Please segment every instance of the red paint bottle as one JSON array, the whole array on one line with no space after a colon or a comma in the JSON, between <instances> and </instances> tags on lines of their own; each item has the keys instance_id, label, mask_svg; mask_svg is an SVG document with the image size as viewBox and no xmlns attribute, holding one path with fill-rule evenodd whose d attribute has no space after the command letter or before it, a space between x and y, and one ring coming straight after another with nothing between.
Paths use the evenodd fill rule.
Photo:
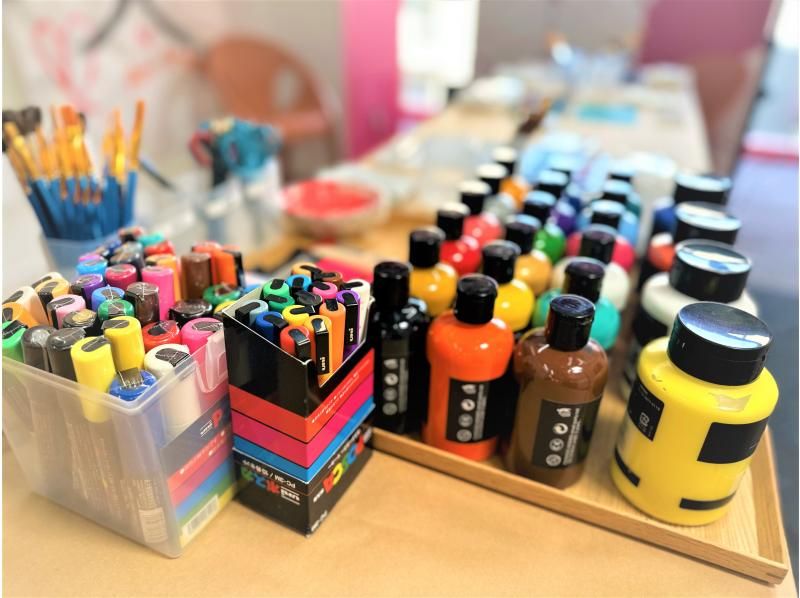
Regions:
<instances>
[{"instance_id":1,"label":"red paint bottle","mask_svg":"<svg viewBox=\"0 0 800 598\"><path fill-rule=\"evenodd\" d=\"M445 233L445 239L441 246L440 255L440 261L450 265L454 268L459 276L474 273L479 269L481 261L481 247L477 240L463 233L465 219L469 214L469 210L464 204L450 203L445 205L437 211L437 227Z\"/></svg>"},{"instance_id":2,"label":"red paint bottle","mask_svg":"<svg viewBox=\"0 0 800 598\"><path fill-rule=\"evenodd\" d=\"M497 450L499 418L502 414L503 397L497 394L497 381L506 372L513 349L514 341L512 330L501 320L493 317L497 288L496 283L487 276L476 274L459 279L455 307L434 320L429 329L427 341L427 357L431 365L428 416L421 435L425 443L472 460L483 460L492 456Z\"/></svg>"},{"instance_id":3,"label":"red paint bottle","mask_svg":"<svg viewBox=\"0 0 800 598\"><path fill-rule=\"evenodd\" d=\"M590 224L601 224L609 226L615 230L618 230L625 211L625 205L609 200L596 200L590 205L591 213ZM622 267L626 272L630 272L636 260L635 249L625 237L617 233L616 240L612 257L612 262L616 263ZM579 252L582 238L582 232L575 232L568 238L566 256L577 256Z\"/></svg>"},{"instance_id":4,"label":"red paint bottle","mask_svg":"<svg viewBox=\"0 0 800 598\"><path fill-rule=\"evenodd\" d=\"M492 189L486 182L479 180L469 180L463 182L460 186L461 201L469 208L470 215L465 219L464 226L465 234L477 240L481 247L494 240L503 239L503 227L497 216L484 211L484 205L487 198L491 195Z\"/></svg>"}]
</instances>

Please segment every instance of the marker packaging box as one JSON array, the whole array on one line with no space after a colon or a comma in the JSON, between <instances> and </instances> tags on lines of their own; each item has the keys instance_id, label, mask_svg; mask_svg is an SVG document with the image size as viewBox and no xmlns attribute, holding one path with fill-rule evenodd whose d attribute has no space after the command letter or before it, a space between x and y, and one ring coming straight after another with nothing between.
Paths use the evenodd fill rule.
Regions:
<instances>
[{"instance_id":1,"label":"marker packaging box","mask_svg":"<svg viewBox=\"0 0 800 598\"><path fill-rule=\"evenodd\" d=\"M232 449L233 445L223 333L219 332L182 364L159 380L152 390L129 402L13 360L3 358L3 431L33 490L57 503L169 557L179 557L185 547L234 496L236 487ZM182 429L167 433L166 413L173 413L185 406L201 414ZM105 415L92 421L84 417L84 409Z\"/></svg>"}]
</instances>

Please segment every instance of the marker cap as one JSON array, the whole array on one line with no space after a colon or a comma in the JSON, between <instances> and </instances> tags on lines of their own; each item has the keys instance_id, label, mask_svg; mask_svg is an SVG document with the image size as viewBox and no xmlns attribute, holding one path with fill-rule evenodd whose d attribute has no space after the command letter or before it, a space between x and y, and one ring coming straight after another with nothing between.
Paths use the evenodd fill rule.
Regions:
<instances>
[{"instance_id":1,"label":"marker cap","mask_svg":"<svg viewBox=\"0 0 800 598\"><path fill-rule=\"evenodd\" d=\"M28 311L21 304L14 302L11 302L2 304L2 322L17 320L19 321L28 327L33 327L39 325L39 324Z\"/></svg>"},{"instance_id":2,"label":"marker cap","mask_svg":"<svg viewBox=\"0 0 800 598\"><path fill-rule=\"evenodd\" d=\"M176 321L172 320L161 320L161 321L148 324L142 328L142 335L145 352L149 351L154 348L161 345L179 343L180 341L180 329Z\"/></svg>"},{"instance_id":3,"label":"marker cap","mask_svg":"<svg viewBox=\"0 0 800 598\"><path fill-rule=\"evenodd\" d=\"M69 285L66 280L53 278L41 283L34 288L38 296L42 306L45 307L55 298L68 293L69 291Z\"/></svg>"},{"instance_id":4,"label":"marker cap","mask_svg":"<svg viewBox=\"0 0 800 598\"><path fill-rule=\"evenodd\" d=\"M79 275L92 274L96 274L103 275L109 263L102 257L97 256L80 262L76 265L76 270Z\"/></svg>"},{"instance_id":5,"label":"marker cap","mask_svg":"<svg viewBox=\"0 0 800 598\"><path fill-rule=\"evenodd\" d=\"M146 282L135 282L127 287L125 293L125 300L133 305L136 317L142 325L159 320L160 311L159 296L159 288L154 284Z\"/></svg>"},{"instance_id":6,"label":"marker cap","mask_svg":"<svg viewBox=\"0 0 800 598\"><path fill-rule=\"evenodd\" d=\"M202 299L185 299L187 300L178 301L170 308L169 315L169 319L176 321L181 328L191 320L198 318L211 316L213 311L213 305Z\"/></svg>"},{"instance_id":7,"label":"marker cap","mask_svg":"<svg viewBox=\"0 0 800 598\"><path fill-rule=\"evenodd\" d=\"M100 392L107 392L116 374L111 345L105 337L92 337L82 339L76 342L70 350L77 382ZM84 415L89 421L101 423L110 419L107 409L100 404L87 398L81 398L81 404Z\"/></svg>"},{"instance_id":8,"label":"marker cap","mask_svg":"<svg viewBox=\"0 0 800 598\"><path fill-rule=\"evenodd\" d=\"M46 349L50 366L52 373L70 380L76 380L75 372L70 351L73 345L88 336L83 328L65 328L54 332L48 338L46 344Z\"/></svg>"},{"instance_id":9,"label":"marker cap","mask_svg":"<svg viewBox=\"0 0 800 598\"><path fill-rule=\"evenodd\" d=\"M4 358L10 358L22 362L23 360L22 346L21 344L23 335L27 328L23 323L17 320L2 322L2 354Z\"/></svg>"},{"instance_id":10,"label":"marker cap","mask_svg":"<svg viewBox=\"0 0 800 598\"><path fill-rule=\"evenodd\" d=\"M98 274L85 274L75 279L70 286L70 293L76 295L83 297L84 301L91 305L91 300L93 292L104 285L104 279L102 275Z\"/></svg>"},{"instance_id":11,"label":"marker cap","mask_svg":"<svg viewBox=\"0 0 800 598\"><path fill-rule=\"evenodd\" d=\"M157 381L154 375L144 370L137 368L132 368L119 372L112 382L109 393L127 402L134 401L143 395L155 385Z\"/></svg>"},{"instance_id":12,"label":"marker cap","mask_svg":"<svg viewBox=\"0 0 800 598\"><path fill-rule=\"evenodd\" d=\"M15 291L3 301L3 304L12 303L18 303L29 312L38 324L47 324L47 318L42 304L35 290L30 286L23 286Z\"/></svg>"},{"instance_id":13,"label":"marker cap","mask_svg":"<svg viewBox=\"0 0 800 598\"><path fill-rule=\"evenodd\" d=\"M180 344L166 344L154 348L146 353L144 361L145 369L158 379L162 378L171 372L185 362L191 359L191 355L187 346Z\"/></svg>"},{"instance_id":14,"label":"marker cap","mask_svg":"<svg viewBox=\"0 0 800 598\"><path fill-rule=\"evenodd\" d=\"M209 337L219 331L223 328L222 322L214 318L199 318L191 321L181 329L181 342L188 347L190 354L192 354L204 345L205 345Z\"/></svg>"},{"instance_id":15,"label":"marker cap","mask_svg":"<svg viewBox=\"0 0 800 598\"><path fill-rule=\"evenodd\" d=\"M101 322L121 316L135 316L134 306L129 302L123 299L112 299L103 302L98 308L97 314Z\"/></svg>"},{"instance_id":16,"label":"marker cap","mask_svg":"<svg viewBox=\"0 0 800 598\"><path fill-rule=\"evenodd\" d=\"M174 274L172 270L166 267L158 266L147 266L141 270L141 277L143 282L155 285L158 289L159 313L159 318L164 319L168 318L169 309L175 301L174 294Z\"/></svg>"},{"instance_id":17,"label":"marker cap","mask_svg":"<svg viewBox=\"0 0 800 598\"><path fill-rule=\"evenodd\" d=\"M280 345L283 350L303 362L308 361L312 359L311 344L308 331L305 327L297 326L288 326L280 332Z\"/></svg>"},{"instance_id":18,"label":"marker cap","mask_svg":"<svg viewBox=\"0 0 800 598\"><path fill-rule=\"evenodd\" d=\"M234 287L226 283L222 283L208 287L203 294L203 299L214 306L218 305L226 301L235 301L241 297L241 289L237 287Z\"/></svg>"},{"instance_id":19,"label":"marker cap","mask_svg":"<svg viewBox=\"0 0 800 598\"><path fill-rule=\"evenodd\" d=\"M315 313L311 307L299 305L293 305L285 308L281 313L281 314L288 324L292 326L303 326L310 316L314 315Z\"/></svg>"},{"instance_id":20,"label":"marker cap","mask_svg":"<svg viewBox=\"0 0 800 598\"><path fill-rule=\"evenodd\" d=\"M337 301L343 306L345 311L344 330L344 343L345 349L353 349L358 345L359 339L359 320L360 300L358 294L350 290L344 290L337 293Z\"/></svg>"},{"instance_id":21,"label":"marker cap","mask_svg":"<svg viewBox=\"0 0 800 598\"><path fill-rule=\"evenodd\" d=\"M110 342L115 366L118 371L133 368L142 368L145 351L143 343L141 325L136 318L129 316L120 316L115 318L104 321L102 327L104 337Z\"/></svg>"},{"instance_id":22,"label":"marker cap","mask_svg":"<svg viewBox=\"0 0 800 598\"><path fill-rule=\"evenodd\" d=\"M56 328L60 328L64 319L69 313L84 309L86 305L82 296L69 294L57 297L47 304L46 309L50 323Z\"/></svg>"},{"instance_id":23,"label":"marker cap","mask_svg":"<svg viewBox=\"0 0 800 598\"><path fill-rule=\"evenodd\" d=\"M145 244L144 253L146 257L154 255L175 254L175 249L173 244L168 240L165 240L150 244Z\"/></svg>"},{"instance_id":24,"label":"marker cap","mask_svg":"<svg viewBox=\"0 0 800 598\"><path fill-rule=\"evenodd\" d=\"M93 291L91 297L91 309L97 312L101 304L106 301L114 299L120 299L124 297L124 292L121 288L110 286L104 286Z\"/></svg>"},{"instance_id":25,"label":"marker cap","mask_svg":"<svg viewBox=\"0 0 800 598\"><path fill-rule=\"evenodd\" d=\"M279 344L280 340L280 333L289 325L278 312L271 311L260 314L254 321L253 328L262 336L275 344Z\"/></svg>"},{"instance_id":26,"label":"marker cap","mask_svg":"<svg viewBox=\"0 0 800 598\"><path fill-rule=\"evenodd\" d=\"M61 328L78 328L84 330L87 336L98 336L101 332L101 321L96 312L88 309L81 309L70 313L65 316L61 324Z\"/></svg>"},{"instance_id":27,"label":"marker cap","mask_svg":"<svg viewBox=\"0 0 800 598\"><path fill-rule=\"evenodd\" d=\"M216 274L218 283L240 288L244 286L244 270L242 253L239 249L233 246L226 246L212 254L212 259L213 269Z\"/></svg>"},{"instance_id":28,"label":"marker cap","mask_svg":"<svg viewBox=\"0 0 800 598\"><path fill-rule=\"evenodd\" d=\"M211 256L205 253L192 252L181 257L181 270L184 282L183 289L183 296L187 299L202 299L204 291L213 284L212 278L211 261Z\"/></svg>"},{"instance_id":29,"label":"marker cap","mask_svg":"<svg viewBox=\"0 0 800 598\"><path fill-rule=\"evenodd\" d=\"M252 325L257 317L261 314L269 311L269 307L266 302L259 300L252 300L244 303L237 308L234 313L235 319L248 326Z\"/></svg>"},{"instance_id":30,"label":"marker cap","mask_svg":"<svg viewBox=\"0 0 800 598\"><path fill-rule=\"evenodd\" d=\"M304 324L311 342L312 357L315 363L318 375L332 374L331 352L332 334L333 330L331 321L328 317L320 315L313 315Z\"/></svg>"},{"instance_id":31,"label":"marker cap","mask_svg":"<svg viewBox=\"0 0 800 598\"><path fill-rule=\"evenodd\" d=\"M128 264L134 266L139 272L145 266L143 250L139 244L130 244L126 243L121 246L110 258L107 265L112 266L122 264Z\"/></svg>"},{"instance_id":32,"label":"marker cap","mask_svg":"<svg viewBox=\"0 0 800 598\"><path fill-rule=\"evenodd\" d=\"M323 300L333 298L335 298L339 290L335 284L321 280L311 282L309 289L309 291L320 296Z\"/></svg>"},{"instance_id":33,"label":"marker cap","mask_svg":"<svg viewBox=\"0 0 800 598\"><path fill-rule=\"evenodd\" d=\"M56 329L51 326L35 326L24 331L21 342L22 346L23 362L40 370L50 371L49 361L46 351L46 344L48 339Z\"/></svg>"},{"instance_id":34,"label":"marker cap","mask_svg":"<svg viewBox=\"0 0 800 598\"><path fill-rule=\"evenodd\" d=\"M287 278L286 282L290 289L290 294L294 297L297 291L308 291L312 279L306 275L300 274L298 275L292 275Z\"/></svg>"}]
</instances>

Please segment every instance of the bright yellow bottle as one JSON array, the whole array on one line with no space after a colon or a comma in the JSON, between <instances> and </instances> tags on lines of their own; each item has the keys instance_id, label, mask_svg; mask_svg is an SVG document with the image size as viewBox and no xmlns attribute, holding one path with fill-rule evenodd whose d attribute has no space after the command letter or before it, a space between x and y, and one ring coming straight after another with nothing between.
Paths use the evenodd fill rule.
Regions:
<instances>
[{"instance_id":1,"label":"bright yellow bottle","mask_svg":"<svg viewBox=\"0 0 800 598\"><path fill-rule=\"evenodd\" d=\"M638 378L634 384L611 463L611 476L619 491L635 506L649 515L667 522L682 525L702 525L715 521L725 514L747 469L778 398L778 388L772 376L763 366L772 338L765 324L754 316L726 304L702 302L684 307L677 316L671 336L652 341L643 349L638 364Z\"/></svg>"},{"instance_id":2,"label":"bright yellow bottle","mask_svg":"<svg viewBox=\"0 0 800 598\"><path fill-rule=\"evenodd\" d=\"M501 319L510 327L513 332L519 332L529 327L535 303L535 295L526 284L514 277L516 261L520 253L517 245L509 241L495 241L483 247L483 273L496 281L498 285L498 292L494 308L494 316Z\"/></svg>"},{"instance_id":3,"label":"bright yellow bottle","mask_svg":"<svg viewBox=\"0 0 800 598\"><path fill-rule=\"evenodd\" d=\"M523 214L510 217L506 222L506 239L519 246L521 253L516 262L514 277L527 285L537 297L544 293L550 286L550 281L552 273L552 264L546 254L539 250L534 248L535 237L541 227L541 223L537 218Z\"/></svg>"},{"instance_id":4,"label":"bright yellow bottle","mask_svg":"<svg viewBox=\"0 0 800 598\"><path fill-rule=\"evenodd\" d=\"M410 234L409 253L409 260L412 266L409 282L409 292L411 296L421 299L426 303L429 315L435 317L449 309L452 305L455 298L458 276L454 268L448 264L439 262L439 258L441 245L444 240L444 234L439 229L433 228L416 229Z\"/></svg>"}]
</instances>

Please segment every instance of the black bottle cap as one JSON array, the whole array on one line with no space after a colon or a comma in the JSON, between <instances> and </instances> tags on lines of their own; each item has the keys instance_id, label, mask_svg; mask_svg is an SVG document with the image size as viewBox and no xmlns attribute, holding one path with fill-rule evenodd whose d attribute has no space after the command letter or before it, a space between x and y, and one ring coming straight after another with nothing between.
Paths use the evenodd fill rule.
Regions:
<instances>
[{"instance_id":1,"label":"black bottle cap","mask_svg":"<svg viewBox=\"0 0 800 598\"><path fill-rule=\"evenodd\" d=\"M534 184L534 188L538 191L552 194L556 198L560 197L569 182L569 177L562 172L554 170L546 169L539 173Z\"/></svg>"},{"instance_id":2,"label":"black bottle cap","mask_svg":"<svg viewBox=\"0 0 800 598\"><path fill-rule=\"evenodd\" d=\"M417 268L430 268L436 265L439 261L441 245L445 238L444 233L438 228L430 227L415 230L410 233L409 242L409 261L411 265Z\"/></svg>"},{"instance_id":3,"label":"black bottle cap","mask_svg":"<svg viewBox=\"0 0 800 598\"><path fill-rule=\"evenodd\" d=\"M726 177L718 177L681 173L676 176L675 181L676 184L673 196L675 203L677 204L689 201L701 201L718 204L726 204L731 186L731 180Z\"/></svg>"},{"instance_id":4,"label":"black bottle cap","mask_svg":"<svg viewBox=\"0 0 800 598\"><path fill-rule=\"evenodd\" d=\"M615 161L609 169L608 176L609 179L623 181L627 183L632 183L635 173L634 169L630 163L623 161Z\"/></svg>"},{"instance_id":5,"label":"black bottle cap","mask_svg":"<svg viewBox=\"0 0 800 598\"><path fill-rule=\"evenodd\" d=\"M188 299L178 301L169 309L169 319L177 322L181 328L190 321L197 318L204 317L210 317L213 311L213 306L208 302L202 299Z\"/></svg>"},{"instance_id":6,"label":"black bottle cap","mask_svg":"<svg viewBox=\"0 0 800 598\"><path fill-rule=\"evenodd\" d=\"M495 148L492 152L492 160L496 163L506 168L509 175L513 173L515 169L518 157L518 153L513 147L507 146L502 146Z\"/></svg>"},{"instance_id":7,"label":"black bottle cap","mask_svg":"<svg viewBox=\"0 0 800 598\"><path fill-rule=\"evenodd\" d=\"M437 217L436 226L445 234L445 240L457 240L461 238L463 234L464 219L470 214L469 210L464 204L452 203L448 203L441 207L437 212Z\"/></svg>"},{"instance_id":8,"label":"black bottle cap","mask_svg":"<svg viewBox=\"0 0 800 598\"><path fill-rule=\"evenodd\" d=\"M493 279L499 284L505 284L513 279L516 261L520 253L520 249L516 244L509 241L494 241L484 246L482 253L482 273L487 276Z\"/></svg>"},{"instance_id":9,"label":"black bottle cap","mask_svg":"<svg viewBox=\"0 0 800 598\"><path fill-rule=\"evenodd\" d=\"M605 265L598 260L592 258L578 257L570 262L565 269L565 274L562 289L562 294L571 294L583 297L595 304L599 299L602 282L605 272Z\"/></svg>"},{"instance_id":10,"label":"black bottle cap","mask_svg":"<svg viewBox=\"0 0 800 598\"><path fill-rule=\"evenodd\" d=\"M523 203L523 213L537 218L541 221L543 225L548 221L551 212L556 202L556 197L551 193L538 190L534 190L527 194Z\"/></svg>"},{"instance_id":11,"label":"black bottle cap","mask_svg":"<svg viewBox=\"0 0 800 598\"><path fill-rule=\"evenodd\" d=\"M379 309L388 311L402 308L407 304L409 296L409 281L410 269L407 264L393 261L385 261L377 264L374 269L373 278L372 293Z\"/></svg>"},{"instance_id":12,"label":"black bottle cap","mask_svg":"<svg viewBox=\"0 0 800 598\"><path fill-rule=\"evenodd\" d=\"M604 199L617 202L625 205L627 202L629 197L633 192L633 188L631 184L623 180L609 179L603 185L601 199Z\"/></svg>"},{"instance_id":13,"label":"black bottle cap","mask_svg":"<svg viewBox=\"0 0 800 598\"><path fill-rule=\"evenodd\" d=\"M548 169L565 174L568 178L571 181L575 174L581 167L581 161L576 157L564 154L557 154L548 160Z\"/></svg>"},{"instance_id":14,"label":"black bottle cap","mask_svg":"<svg viewBox=\"0 0 800 598\"><path fill-rule=\"evenodd\" d=\"M601 199L595 201L590 205L591 213L591 224L597 224L606 225L614 229L618 229L622 218L625 212L625 205L611 200Z\"/></svg>"},{"instance_id":15,"label":"black bottle cap","mask_svg":"<svg viewBox=\"0 0 800 598\"><path fill-rule=\"evenodd\" d=\"M47 340L46 348L51 371L56 375L75 381L76 377L74 370L74 365L71 356L71 349L73 345L87 336L86 332L81 328L63 328L52 333Z\"/></svg>"},{"instance_id":16,"label":"black bottle cap","mask_svg":"<svg viewBox=\"0 0 800 598\"><path fill-rule=\"evenodd\" d=\"M772 335L766 324L756 317L742 310L722 303L708 302L698 302L683 307L676 317L668 344L667 353L670 360L680 369L690 375L710 383L728 386L740 386L754 381L762 372L772 340Z\"/></svg>"},{"instance_id":17,"label":"black bottle cap","mask_svg":"<svg viewBox=\"0 0 800 598\"><path fill-rule=\"evenodd\" d=\"M48 357L46 351L46 345L49 338L57 329L52 326L43 325L31 327L23 333L21 341L23 357L23 362L40 370L48 371L50 370Z\"/></svg>"},{"instance_id":18,"label":"black bottle cap","mask_svg":"<svg viewBox=\"0 0 800 598\"><path fill-rule=\"evenodd\" d=\"M596 259L605 264L610 264L616 240L616 231L608 226L600 224L592 224L584 230L581 239L579 255Z\"/></svg>"},{"instance_id":19,"label":"black bottle cap","mask_svg":"<svg viewBox=\"0 0 800 598\"><path fill-rule=\"evenodd\" d=\"M466 205L472 215L479 215L483 210L485 200L491 193L491 189L489 185L483 181L479 180L468 180L461 183L459 190L462 203Z\"/></svg>"},{"instance_id":20,"label":"black bottle cap","mask_svg":"<svg viewBox=\"0 0 800 598\"><path fill-rule=\"evenodd\" d=\"M536 234L541 228L541 221L535 217L522 214L510 217L505 221L506 240L515 244L519 247L521 254L525 254L530 253L533 249Z\"/></svg>"},{"instance_id":21,"label":"black bottle cap","mask_svg":"<svg viewBox=\"0 0 800 598\"><path fill-rule=\"evenodd\" d=\"M472 324L483 324L492 320L493 316L495 300L497 296L497 285L493 279L481 274L472 274L459 278L457 285L457 294L454 309L454 315L461 322Z\"/></svg>"},{"instance_id":22,"label":"black bottle cap","mask_svg":"<svg viewBox=\"0 0 800 598\"><path fill-rule=\"evenodd\" d=\"M589 300L578 295L565 294L554 298L551 302L545 327L545 337L550 347L562 351L575 351L583 348L589 340L591 327L594 319L595 309L594 304Z\"/></svg>"},{"instance_id":23,"label":"black bottle cap","mask_svg":"<svg viewBox=\"0 0 800 598\"><path fill-rule=\"evenodd\" d=\"M748 275L752 265L748 258L734 250L731 246L713 241L699 240L689 240L681 243L675 248L675 257L669 275L669 282L672 287L684 294L701 301L717 301L723 303L728 303L739 298L745 290Z\"/></svg>"},{"instance_id":24,"label":"black bottle cap","mask_svg":"<svg viewBox=\"0 0 800 598\"><path fill-rule=\"evenodd\" d=\"M706 202L685 202L677 206L675 210L676 222L676 227L672 242L676 244L682 241L690 239L701 239L712 240L733 245L741 226L741 221L727 212L723 206Z\"/></svg>"},{"instance_id":25,"label":"black bottle cap","mask_svg":"<svg viewBox=\"0 0 800 598\"><path fill-rule=\"evenodd\" d=\"M495 195L499 192L502 181L509 176L510 172L506 167L498 163L487 163L479 166L476 171L476 176L483 182L489 186L491 195Z\"/></svg>"}]
</instances>

